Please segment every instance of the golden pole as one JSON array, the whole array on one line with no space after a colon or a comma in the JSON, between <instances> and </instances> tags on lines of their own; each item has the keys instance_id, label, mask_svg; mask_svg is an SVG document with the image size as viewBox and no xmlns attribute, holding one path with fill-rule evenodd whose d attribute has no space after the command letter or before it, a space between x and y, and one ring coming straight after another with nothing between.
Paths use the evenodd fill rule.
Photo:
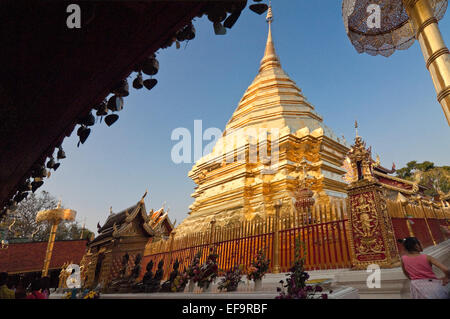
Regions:
<instances>
[{"instance_id":1,"label":"golden pole","mask_svg":"<svg viewBox=\"0 0 450 319\"><path fill-rule=\"evenodd\" d=\"M169 249L168 258L168 262L164 277L167 278L168 278L169 273L171 268L172 262L172 254L174 241L174 237L176 233L177 232L173 231L170 234Z\"/></svg>"},{"instance_id":2,"label":"golden pole","mask_svg":"<svg viewBox=\"0 0 450 319\"><path fill-rule=\"evenodd\" d=\"M435 204L433 203L431 203L431 207L435 216L436 220L438 223L440 227L441 232L445 239L446 240L448 239L445 233L441 228L440 221L440 219L435 209L436 208L439 208L439 206L437 207L435 207Z\"/></svg>"},{"instance_id":3,"label":"golden pole","mask_svg":"<svg viewBox=\"0 0 450 319\"><path fill-rule=\"evenodd\" d=\"M210 226L211 224L210 229L210 237L209 242L210 246L212 246L214 242L214 235L215 235L214 233L216 221L214 218L212 221L211 219Z\"/></svg>"},{"instance_id":4,"label":"golden pole","mask_svg":"<svg viewBox=\"0 0 450 319\"><path fill-rule=\"evenodd\" d=\"M406 219L406 223L409 233L410 237L415 237L415 235L412 228L411 224L406 211L406 206L409 204L406 202L401 202L400 205Z\"/></svg>"},{"instance_id":5,"label":"golden pole","mask_svg":"<svg viewBox=\"0 0 450 319\"><path fill-rule=\"evenodd\" d=\"M422 198L421 199L419 195L418 200L419 202L423 212L426 225L430 236L433 242L434 246L438 245L437 244L434 238L430 227L428 221L426 214L426 212L424 208Z\"/></svg>"},{"instance_id":6,"label":"golden pole","mask_svg":"<svg viewBox=\"0 0 450 319\"><path fill-rule=\"evenodd\" d=\"M272 272L276 274L280 273L279 256L279 231L280 209L282 205L282 204L280 200L279 200L274 204L275 210L275 214L274 227L273 250L273 270Z\"/></svg>"},{"instance_id":7,"label":"golden pole","mask_svg":"<svg viewBox=\"0 0 450 319\"><path fill-rule=\"evenodd\" d=\"M56 208L57 209L53 209L41 211L36 215L36 222L48 221L52 223L52 225L45 257L44 263L44 267L42 271L42 277L47 276L51 258L58 225L62 220L69 221L75 221L76 211L68 209L61 208L61 202L60 200Z\"/></svg>"},{"instance_id":8,"label":"golden pole","mask_svg":"<svg viewBox=\"0 0 450 319\"><path fill-rule=\"evenodd\" d=\"M403 0L406 10L410 18L416 27L417 33L416 37L419 41L426 64L426 66L430 73L437 93L437 98L442 107L449 125L450 125L450 53L444 42L439 28L437 19L434 16L432 7L429 0Z\"/></svg>"},{"instance_id":9,"label":"golden pole","mask_svg":"<svg viewBox=\"0 0 450 319\"><path fill-rule=\"evenodd\" d=\"M169 252L169 268L170 270L170 265L172 261L172 253L173 249L174 239L176 233L177 232L173 231L170 233L170 237Z\"/></svg>"},{"instance_id":10,"label":"golden pole","mask_svg":"<svg viewBox=\"0 0 450 319\"><path fill-rule=\"evenodd\" d=\"M53 248L55 240L57 228L59 223L59 220L54 220L52 225L46 252L45 260L44 261L44 267L42 271L42 277L46 277L48 275L48 271L52 255Z\"/></svg>"}]
</instances>

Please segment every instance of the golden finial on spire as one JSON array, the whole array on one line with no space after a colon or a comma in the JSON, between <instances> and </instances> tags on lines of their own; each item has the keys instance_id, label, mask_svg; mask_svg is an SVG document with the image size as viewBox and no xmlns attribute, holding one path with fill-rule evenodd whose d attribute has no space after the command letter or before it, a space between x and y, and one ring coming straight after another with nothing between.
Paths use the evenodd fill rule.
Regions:
<instances>
[{"instance_id":1,"label":"golden finial on spire","mask_svg":"<svg viewBox=\"0 0 450 319\"><path fill-rule=\"evenodd\" d=\"M281 67L280 62L276 53L273 41L272 36L271 26L273 21L273 15L272 11L271 2L270 1L267 15L266 20L269 25L268 35L267 40L264 56L261 62L260 71L260 72L266 69L277 67Z\"/></svg>"},{"instance_id":2,"label":"golden finial on spire","mask_svg":"<svg viewBox=\"0 0 450 319\"><path fill-rule=\"evenodd\" d=\"M269 6L267 15L266 20L269 24L272 23L273 19L272 9L271 2L270 0L269 2Z\"/></svg>"},{"instance_id":3,"label":"golden finial on spire","mask_svg":"<svg viewBox=\"0 0 450 319\"><path fill-rule=\"evenodd\" d=\"M358 126L359 128L357 120L355 120L355 125L356 137L358 137Z\"/></svg>"}]
</instances>

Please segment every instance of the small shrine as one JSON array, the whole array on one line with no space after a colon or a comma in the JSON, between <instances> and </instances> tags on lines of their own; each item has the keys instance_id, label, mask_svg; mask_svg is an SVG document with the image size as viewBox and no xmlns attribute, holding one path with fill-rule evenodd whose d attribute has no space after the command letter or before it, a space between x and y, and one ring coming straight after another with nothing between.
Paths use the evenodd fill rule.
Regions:
<instances>
[{"instance_id":1,"label":"small shrine","mask_svg":"<svg viewBox=\"0 0 450 319\"><path fill-rule=\"evenodd\" d=\"M392 267L398 265L399 261L394 228L388 205L395 201L407 203L409 200L413 201L424 196L422 192L426 189L417 183L389 175L395 172L395 163L390 170L382 166L379 157L374 161L372 157L372 150L356 132L355 140L347 156L344 166L348 170L345 179L349 183L348 194L349 220L351 227L350 244L354 252L352 262L353 268L362 269L371 264L376 263L383 267ZM357 130L357 123L354 124Z\"/></svg>"},{"instance_id":2,"label":"small shrine","mask_svg":"<svg viewBox=\"0 0 450 319\"><path fill-rule=\"evenodd\" d=\"M150 241L168 238L174 227L168 216L168 212L163 208L147 213L144 201L147 191L138 203L118 213L111 212L103 226L97 225L98 229L98 235L88 245L87 252L83 258L82 265L83 270L81 275L86 287L96 287L100 284L104 288L114 282L119 282L123 283L128 282L130 287L134 284L141 271L140 267L140 263L146 244Z\"/></svg>"},{"instance_id":3,"label":"small shrine","mask_svg":"<svg viewBox=\"0 0 450 319\"><path fill-rule=\"evenodd\" d=\"M388 169L382 166L380 161L380 157L378 156L373 160L371 147L366 148L366 144L360 136L356 136L354 145L351 148L344 163L344 167L347 172L343 179L350 184L358 183L364 183L364 181L376 181L383 187L383 191L387 199L396 200L399 193L403 196L407 197L412 197L423 194L425 187L415 182L399 178L391 175L396 172L395 163L393 163L392 168Z\"/></svg>"}]
</instances>

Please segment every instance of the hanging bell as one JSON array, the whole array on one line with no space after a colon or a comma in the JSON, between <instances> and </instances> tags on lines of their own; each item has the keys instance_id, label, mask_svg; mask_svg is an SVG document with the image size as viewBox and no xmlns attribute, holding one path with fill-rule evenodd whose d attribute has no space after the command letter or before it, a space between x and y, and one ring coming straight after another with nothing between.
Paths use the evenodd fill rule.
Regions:
<instances>
[{"instance_id":1,"label":"hanging bell","mask_svg":"<svg viewBox=\"0 0 450 319\"><path fill-rule=\"evenodd\" d=\"M219 22L215 22L214 25L214 31L216 35L224 35L226 34L226 30L223 25Z\"/></svg>"},{"instance_id":2,"label":"hanging bell","mask_svg":"<svg viewBox=\"0 0 450 319\"><path fill-rule=\"evenodd\" d=\"M59 168L60 164L61 163L55 163L53 167L54 172L55 171Z\"/></svg>"},{"instance_id":3,"label":"hanging bell","mask_svg":"<svg viewBox=\"0 0 450 319\"><path fill-rule=\"evenodd\" d=\"M58 151L57 154L57 158L58 160L63 159L67 158L66 157L66 156L65 152L61 146L60 146Z\"/></svg>"},{"instance_id":4,"label":"hanging bell","mask_svg":"<svg viewBox=\"0 0 450 319\"><path fill-rule=\"evenodd\" d=\"M176 40L180 42L182 42L186 40L187 38L186 39L187 33L186 35L185 29L184 29L180 30L180 31L176 33Z\"/></svg>"},{"instance_id":5,"label":"hanging bell","mask_svg":"<svg viewBox=\"0 0 450 319\"><path fill-rule=\"evenodd\" d=\"M44 166L40 166L35 172L34 174L33 174L35 178L43 178L47 176L47 171Z\"/></svg>"},{"instance_id":6,"label":"hanging bell","mask_svg":"<svg viewBox=\"0 0 450 319\"><path fill-rule=\"evenodd\" d=\"M54 168L55 163L56 164L54 159L52 156L48 162L47 161L46 167L50 169Z\"/></svg>"},{"instance_id":7,"label":"hanging bell","mask_svg":"<svg viewBox=\"0 0 450 319\"><path fill-rule=\"evenodd\" d=\"M95 118L92 113L93 112L89 112L89 114L81 120L79 124L81 124L87 126L93 126L95 123Z\"/></svg>"},{"instance_id":8,"label":"hanging bell","mask_svg":"<svg viewBox=\"0 0 450 319\"><path fill-rule=\"evenodd\" d=\"M152 76L157 74L159 70L159 63L157 59L153 55L146 59L143 66L142 71L144 74Z\"/></svg>"},{"instance_id":9,"label":"hanging bell","mask_svg":"<svg viewBox=\"0 0 450 319\"><path fill-rule=\"evenodd\" d=\"M176 39L177 38L169 38L161 47L162 49L170 47ZM135 72L137 72L141 70L143 68L141 67L140 69Z\"/></svg>"},{"instance_id":10,"label":"hanging bell","mask_svg":"<svg viewBox=\"0 0 450 319\"><path fill-rule=\"evenodd\" d=\"M116 114L111 114L105 117L105 123L109 126L110 126L116 122L118 120L119 116Z\"/></svg>"},{"instance_id":11,"label":"hanging bell","mask_svg":"<svg viewBox=\"0 0 450 319\"><path fill-rule=\"evenodd\" d=\"M98 116L102 116L107 115L108 111L108 108L106 100L104 100L98 107L96 114Z\"/></svg>"},{"instance_id":12,"label":"hanging bell","mask_svg":"<svg viewBox=\"0 0 450 319\"><path fill-rule=\"evenodd\" d=\"M241 14L241 11L236 11L227 17L227 18L224 22L224 27L230 29L232 28L239 18Z\"/></svg>"},{"instance_id":13,"label":"hanging bell","mask_svg":"<svg viewBox=\"0 0 450 319\"><path fill-rule=\"evenodd\" d=\"M31 189L33 194L36 190L44 184L44 181L43 183L42 179L35 178L33 182L31 183L32 189Z\"/></svg>"},{"instance_id":14,"label":"hanging bell","mask_svg":"<svg viewBox=\"0 0 450 319\"><path fill-rule=\"evenodd\" d=\"M134 68L133 69L134 72L140 72L142 68L143 64L143 62L139 62L141 63L136 64Z\"/></svg>"},{"instance_id":15,"label":"hanging bell","mask_svg":"<svg viewBox=\"0 0 450 319\"><path fill-rule=\"evenodd\" d=\"M14 201L17 203L19 203L28 196L28 193L26 192L22 192L24 193L19 193L14 197Z\"/></svg>"},{"instance_id":16,"label":"hanging bell","mask_svg":"<svg viewBox=\"0 0 450 319\"><path fill-rule=\"evenodd\" d=\"M185 36L187 40L192 40L194 39L196 35L196 31L194 26L191 22L185 29Z\"/></svg>"},{"instance_id":17,"label":"hanging bell","mask_svg":"<svg viewBox=\"0 0 450 319\"><path fill-rule=\"evenodd\" d=\"M225 20L226 16L227 16L226 11L223 7L219 6L215 6L214 8L207 13L208 17L209 20L214 23L221 22Z\"/></svg>"},{"instance_id":18,"label":"hanging bell","mask_svg":"<svg viewBox=\"0 0 450 319\"><path fill-rule=\"evenodd\" d=\"M40 176L41 169L40 165L36 164L34 164L32 168L31 177L35 178Z\"/></svg>"},{"instance_id":19,"label":"hanging bell","mask_svg":"<svg viewBox=\"0 0 450 319\"><path fill-rule=\"evenodd\" d=\"M78 129L77 134L79 136L80 140L79 142L82 144L86 141L89 135L90 135L91 129L86 127L87 126L82 126Z\"/></svg>"},{"instance_id":20,"label":"hanging bell","mask_svg":"<svg viewBox=\"0 0 450 319\"><path fill-rule=\"evenodd\" d=\"M30 186L30 182L31 181L27 180L25 181L19 185L18 190L20 192L25 192L30 190L31 184Z\"/></svg>"},{"instance_id":21,"label":"hanging bell","mask_svg":"<svg viewBox=\"0 0 450 319\"><path fill-rule=\"evenodd\" d=\"M143 83L145 87L149 90L150 90L159 82L155 79L148 79L143 82Z\"/></svg>"},{"instance_id":22,"label":"hanging bell","mask_svg":"<svg viewBox=\"0 0 450 319\"><path fill-rule=\"evenodd\" d=\"M260 15L261 15L267 11L268 9L268 8L267 4L263 4L259 3L260 4L254 4L250 5L249 9L256 13Z\"/></svg>"},{"instance_id":23,"label":"hanging bell","mask_svg":"<svg viewBox=\"0 0 450 319\"><path fill-rule=\"evenodd\" d=\"M136 78L137 79L134 79L133 83L133 87L136 89L141 89L143 86L143 79L142 74L143 73L139 72Z\"/></svg>"},{"instance_id":24,"label":"hanging bell","mask_svg":"<svg viewBox=\"0 0 450 319\"><path fill-rule=\"evenodd\" d=\"M129 87L128 83L126 79L122 79L118 84L112 91L112 93L120 97L125 97L129 95Z\"/></svg>"},{"instance_id":25,"label":"hanging bell","mask_svg":"<svg viewBox=\"0 0 450 319\"><path fill-rule=\"evenodd\" d=\"M115 112L119 111L123 109L123 98L119 96L113 95L108 101L107 108L112 111Z\"/></svg>"}]
</instances>

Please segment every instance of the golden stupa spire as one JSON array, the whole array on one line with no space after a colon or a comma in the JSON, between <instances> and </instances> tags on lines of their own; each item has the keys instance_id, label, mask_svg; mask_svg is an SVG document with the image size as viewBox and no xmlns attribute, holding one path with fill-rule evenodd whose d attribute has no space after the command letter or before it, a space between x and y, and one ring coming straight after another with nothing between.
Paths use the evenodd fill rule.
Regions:
<instances>
[{"instance_id":1,"label":"golden stupa spire","mask_svg":"<svg viewBox=\"0 0 450 319\"><path fill-rule=\"evenodd\" d=\"M281 65L275 50L274 43L273 43L271 27L273 20L273 16L271 4L270 3L267 15L266 20L269 26L268 36L265 51L264 56L261 62L260 72L266 69L277 67L280 67Z\"/></svg>"}]
</instances>

